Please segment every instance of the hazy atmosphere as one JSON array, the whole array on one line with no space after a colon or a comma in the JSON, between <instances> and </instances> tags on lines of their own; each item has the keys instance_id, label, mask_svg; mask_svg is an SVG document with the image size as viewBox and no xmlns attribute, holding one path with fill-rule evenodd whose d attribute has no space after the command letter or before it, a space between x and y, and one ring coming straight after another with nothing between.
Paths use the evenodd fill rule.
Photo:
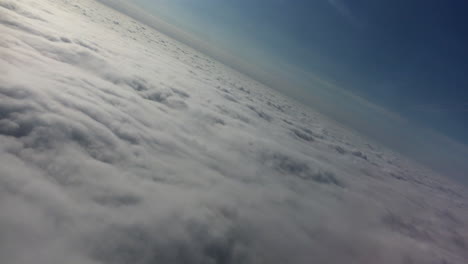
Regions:
<instances>
[{"instance_id":1,"label":"hazy atmosphere","mask_svg":"<svg viewBox=\"0 0 468 264\"><path fill-rule=\"evenodd\" d=\"M468 107L468 52L466 48L468 44L468 18L464 15L468 8L468 4L463 1L402 1L376 1L364 0L354 1L334 0L294 1L272 0L171 0L134 0L154 13L161 15L171 22L205 39L214 45L218 45L252 63L278 71L288 66L306 71L387 108L412 120L467 143L468 125L465 118Z\"/></svg>"},{"instance_id":2,"label":"hazy atmosphere","mask_svg":"<svg viewBox=\"0 0 468 264\"><path fill-rule=\"evenodd\" d=\"M189 0L135 0L141 7L214 46L219 47L257 68L267 72L263 76L254 70L240 66L239 69L300 100L307 105L314 107L384 143L445 173L464 181L468 169L466 165L468 124L466 116L468 109L468 50L468 30L465 26L468 22L465 15L468 5L462 1L354 1L332 0L305 1ZM390 120L384 112L342 92L349 92L394 114Z\"/></svg>"}]
</instances>

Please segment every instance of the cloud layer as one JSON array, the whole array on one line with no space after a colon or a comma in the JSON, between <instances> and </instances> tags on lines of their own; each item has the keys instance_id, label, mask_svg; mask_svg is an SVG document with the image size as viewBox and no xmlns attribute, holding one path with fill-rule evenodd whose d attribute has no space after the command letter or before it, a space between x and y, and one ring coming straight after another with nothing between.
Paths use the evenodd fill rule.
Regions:
<instances>
[{"instance_id":1,"label":"cloud layer","mask_svg":"<svg viewBox=\"0 0 468 264\"><path fill-rule=\"evenodd\" d=\"M303 263L443 263L462 263L467 257L468 237L466 201L466 190L345 129L337 124L145 25L91 0L67 1L63 0L17 1L0 0L0 195L0 259L6 264L33 263Z\"/></svg>"}]
</instances>

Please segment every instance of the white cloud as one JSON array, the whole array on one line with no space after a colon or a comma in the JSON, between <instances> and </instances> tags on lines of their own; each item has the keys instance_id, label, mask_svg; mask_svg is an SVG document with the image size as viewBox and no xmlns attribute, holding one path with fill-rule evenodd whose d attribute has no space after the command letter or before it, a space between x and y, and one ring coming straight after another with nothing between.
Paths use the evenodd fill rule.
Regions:
<instances>
[{"instance_id":1,"label":"white cloud","mask_svg":"<svg viewBox=\"0 0 468 264\"><path fill-rule=\"evenodd\" d=\"M427 263L444 259L456 263L466 257L466 212L454 206L466 207L465 190L399 158L396 154L368 142L315 113L240 74L130 18L91 0L0 1L0 57L1 61L0 82L0 256L2 263L246 263L404 263L408 261Z\"/></svg>"}]
</instances>

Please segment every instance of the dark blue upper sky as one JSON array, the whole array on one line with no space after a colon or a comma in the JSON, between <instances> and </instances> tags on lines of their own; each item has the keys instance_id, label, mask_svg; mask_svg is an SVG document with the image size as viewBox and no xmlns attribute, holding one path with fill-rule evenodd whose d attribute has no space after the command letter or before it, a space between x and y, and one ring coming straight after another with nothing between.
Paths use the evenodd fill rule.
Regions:
<instances>
[{"instance_id":1,"label":"dark blue upper sky","mask_svg":"<svg viewBox=\"0 0 468 264\"><path fill-rule=\"evenodd\" d=\"M312 73L337 85L405 117L468 144L468 26L468 1L460 0L348 0L195 0L138 0L147 7L151 7L172 22L247 60L264 61L266 65L273 63L279 65L288 64Z\"/></svg>"}]
</instances>

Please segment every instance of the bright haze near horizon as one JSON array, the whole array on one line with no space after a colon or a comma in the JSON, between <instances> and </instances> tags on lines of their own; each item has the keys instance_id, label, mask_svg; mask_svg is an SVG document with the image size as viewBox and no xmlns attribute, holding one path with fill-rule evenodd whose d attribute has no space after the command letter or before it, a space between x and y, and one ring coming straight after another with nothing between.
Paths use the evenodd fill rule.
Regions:
<instances>
[{"instance_id":1,"label":"bright haze near horizon","mask_svg":"<svg viewBox=\"0 0 468 264\"><path fill-rule=\"evenodd\" d=\"M237 64L229 57L221 61L314 108L384 144L449 176L467 183L468 131L468 33L466 13L468 4L463 1L376 1L364 0L354 1L334 0L298 1L266 0L197 0L134 0L140 7L200 39L212 47L220 48L243 61L244 65ZM210 53L209 48L204 51Z\"/></svg>"},{"instance_id":2,"label":"bright haze near horizon","mask_svg":"<svg viewBox=\"0 0 468 264\"><path fill-rule=\"evenodd\" d=\"M468 254L468 220L467 151L462 134L464 122L457 106L464 98L454 84L463 84L463 49L457 46L461 27L449 27L463 7L435 6L429 0L423 10L399 1L355 1L353 6L341 1L248 1L169 0L138 2L119 0L0 0L0 264L311 264L467 264ZM439 119L425 120L423 112L438 106ZM420 116L412 114L408 103L425 103ZM440 88L438 78L454 83ZM441 107L442 100L449 100L451 107ZM451 122L444 111L454 112Z\"/></svg>"}]
</instances>

